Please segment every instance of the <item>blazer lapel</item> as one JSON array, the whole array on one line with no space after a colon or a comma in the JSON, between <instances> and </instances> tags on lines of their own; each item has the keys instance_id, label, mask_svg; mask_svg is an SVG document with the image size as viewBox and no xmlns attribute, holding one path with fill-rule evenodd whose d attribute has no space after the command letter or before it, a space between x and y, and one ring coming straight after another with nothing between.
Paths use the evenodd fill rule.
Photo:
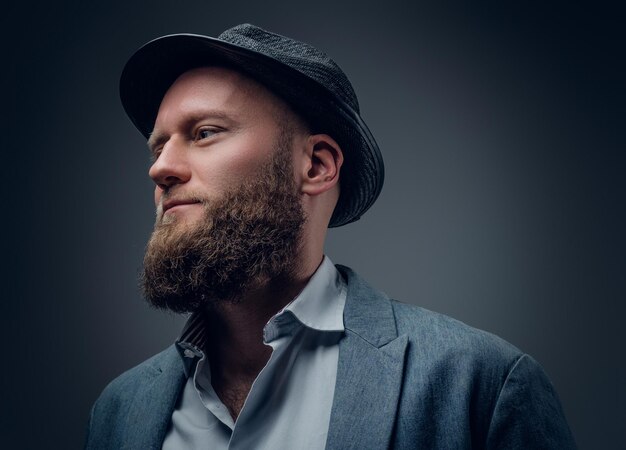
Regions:
<instances>
[{"instance_id":1,"label":"blazer lapel","mask_svg":"<svg viewBox=\"0 0 626 450\"><path fill-rule=\"evenodd\" d=\"M405 355L408 340L406 336L398 337L390 300L383 294L371 288L351 270L342 266L337 267L348 281L348 292L344 314L345 335L339 345L339 359L336 384L326 448L331 449L381 449L388 448L395 420L399 396L401 389Z\"/></svg>"},{"instance_id":2,"label":"blazer lapel","mask_svg":"<svg viewBox=\"0 0 626 450\"><path fill-rule=\"evenodd\" d=\"M152 371L138 389L129 410L125 432L123 449L160 449L169 425L171 416L182 388L186 379L182 361L173 345L159 365L153 366Z\"/></svg>"}]
</instances>

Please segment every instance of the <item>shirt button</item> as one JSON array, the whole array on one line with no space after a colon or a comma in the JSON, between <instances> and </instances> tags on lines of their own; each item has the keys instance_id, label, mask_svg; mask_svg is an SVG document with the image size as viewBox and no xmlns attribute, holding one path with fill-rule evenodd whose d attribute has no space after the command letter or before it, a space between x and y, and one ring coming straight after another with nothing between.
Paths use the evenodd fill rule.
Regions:
<instances>
[{"instance_id":1,"label":"shirt button","mask_svg":"<svg viewBox=\"0 0 626 450\"><path fill-rule=\"evenodd\" d=\"M184 354L185 357L189 358L193 358L195 357L195 353L190 349L185 349Z\"/></svg>"}]
</instances>

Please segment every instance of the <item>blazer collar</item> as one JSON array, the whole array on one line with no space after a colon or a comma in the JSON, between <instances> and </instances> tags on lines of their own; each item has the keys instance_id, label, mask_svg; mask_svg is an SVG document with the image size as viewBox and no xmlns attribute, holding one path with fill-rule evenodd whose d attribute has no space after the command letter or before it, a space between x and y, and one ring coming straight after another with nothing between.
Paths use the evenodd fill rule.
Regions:
<instances>
[{"instance_id":1,"label":"blazer collar","mask_svg":"<svg viewBox=\"0 0 626 450\"><path fill-rule=\"evenodd\" d=\"M344 277L348 285L346 304L344 308L344 326L351 331L373 346L379 348L397 338L397 330L393 310L389 298L383 293L374 289L364 280L351 269L345 266L337 265L337 268Z\"/></svg>"},{"instance_id":2,"label":"blazer collar","mask_svg":"<svg viewBox=\"0 0 626 450\"><path fill-rule=\"evenodd\" d=\"M403 375L405 355L408 340L407 336L398 336L391 302L386 295L372 288L349 268L342 266L336 266L347 280L348 290L344 313L345 335L339 345L339 359L335 391L326 448L331 449L360 448L388 448L395 422Z\"/></svg>"}]
</instances>

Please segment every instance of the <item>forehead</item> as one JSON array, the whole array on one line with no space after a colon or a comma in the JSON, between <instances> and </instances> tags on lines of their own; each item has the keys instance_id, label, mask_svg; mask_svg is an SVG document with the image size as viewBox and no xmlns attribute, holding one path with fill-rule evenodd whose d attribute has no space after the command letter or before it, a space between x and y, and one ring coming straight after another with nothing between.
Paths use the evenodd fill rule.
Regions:
<instances>
[{"instance_id":1,"label":"forehead","mask_svg":"<svg viewBox=\"0 0 626 450\"><path fill-rule=\"evenodd\" d=\"M207 109L218 110L224 114L246 117L253 116L260 114L274 116L287 108L283 101L258 82L237 71L223 67L203 67L190 70L180 75L168 90L162 99L157 118L155 129L161 122L171 120L177 117L200 112Z\"/></svg>"}]
</instances>

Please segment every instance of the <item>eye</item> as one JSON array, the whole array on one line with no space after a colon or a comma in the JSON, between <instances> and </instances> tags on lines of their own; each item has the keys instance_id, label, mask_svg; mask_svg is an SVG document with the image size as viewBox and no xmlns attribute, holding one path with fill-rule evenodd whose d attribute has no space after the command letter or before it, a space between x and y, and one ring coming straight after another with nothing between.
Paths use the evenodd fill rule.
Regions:
<instances>
[{"instance_id":1,"label":"eye","mask_svg":"<svg viewBox=\"0 0 626 450\"><path fill-rule=\"evenodd\" d=\"M209 138L218 133L219 130L205 127L206 128L201 128L197 130L194 140L197 141L204 140Z\"/></svg>"}]
</instances>

